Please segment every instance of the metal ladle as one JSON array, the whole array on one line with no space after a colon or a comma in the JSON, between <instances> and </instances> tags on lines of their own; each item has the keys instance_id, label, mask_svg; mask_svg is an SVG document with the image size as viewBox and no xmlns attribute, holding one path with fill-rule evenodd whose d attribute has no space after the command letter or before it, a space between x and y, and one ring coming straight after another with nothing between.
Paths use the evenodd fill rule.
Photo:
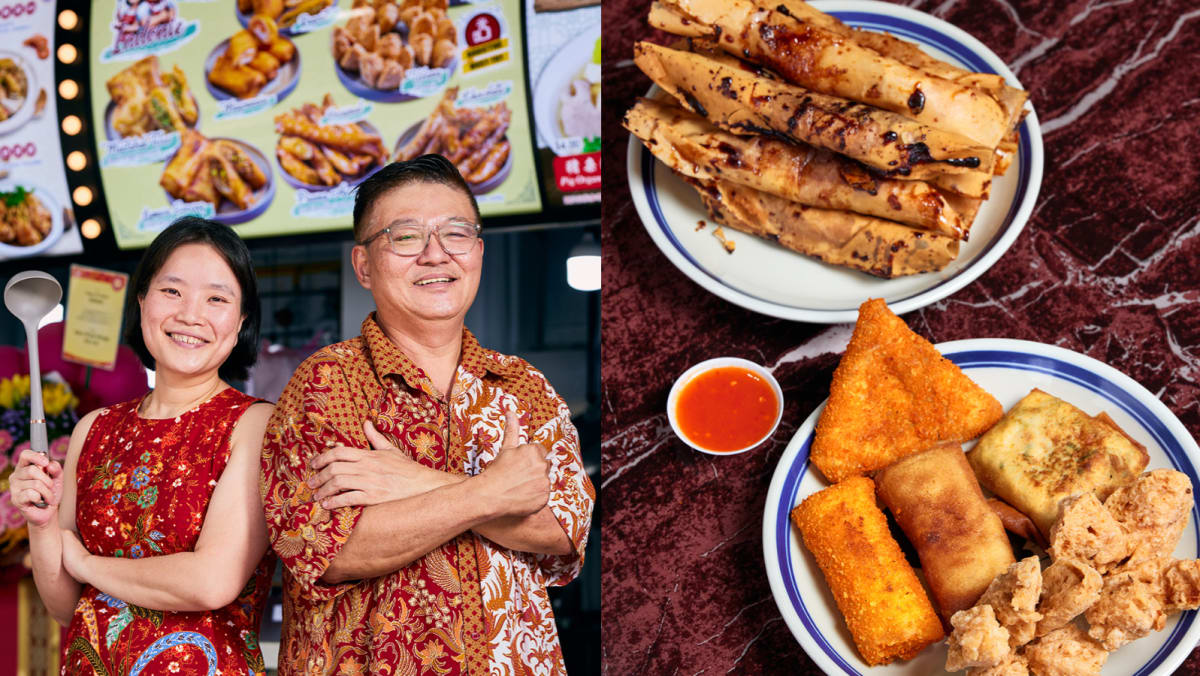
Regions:
<instances>
[{"instance_id":1,"label":"metal ladle","mask_svg":"<svg viewBox=\"0 0 1200 676\"><path fill-rule=\"evenodd\" d=\"M62 297L61 285L51 275L40 271L26 271L14 275L5 286L4 295L5 307L23 323L27 337L27 349L30 365L31 426L30 441L32 451L48 454L48 439L41 385L40 364L38 350L37 332L40 321L56 307ZM36 506L46 507L44 501Z\"/></svg>"}]
</instances>

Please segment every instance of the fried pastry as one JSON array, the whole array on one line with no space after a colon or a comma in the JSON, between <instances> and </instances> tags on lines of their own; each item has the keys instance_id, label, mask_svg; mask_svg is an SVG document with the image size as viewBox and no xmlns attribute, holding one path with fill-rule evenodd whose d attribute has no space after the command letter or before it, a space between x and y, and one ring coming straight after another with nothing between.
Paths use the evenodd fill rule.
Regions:
<instances>
[{"instance_id":1,"label":"fried pastry","mask_svg":"<svg viewBox=\"0 0 1200 676\"><path fill-rule=\"evenodd\" d=\"M868 478L856 477L811 495L792 511L791 518L824 575L860 654L869 665L885 664L898 659L909 659L944 635L941 624L916 575L889 531L886 518L876 505L874 483Z\"/></svg>"},{"instance_id":2,"label":"fried pastry","mask_svg":"<svg viewBox=\"0 0 1200 676\"><path fill-rule=\"evenodd\" d=\"M986 589L992 591L997 611L1006 625L1016 609L1032 611L1036 603L1040 573L1031 581L1008 579L1005 572L1015 562L1012 550L1000 519L989 508L958 443L941 444L898 460L875 475L878 497L892 514L919 555L923 572L941 616L947 620L958 611L974 606ZM1032 569L1039 573L1035 558Z\"/></svg>"},{"instance_id":3,"label":"fried pastry","mask_svg":"<svg viewBox=\"0 0 1200 676\"><path fill-rule=\"evenodd\" d=\"M1032 519L1047 537L1059 513L1059 504L1063 498L1083 492L1095 492L1102 500L1120 486L1133 482L1150 460L1145 450L1132 442L1114 425L1098 417L1091 417L1070 404L1035 388L1008 412L980 441L968 455L968 459L982 485Z\"/></svg>"},{"instance_id":4,"label":"fried pastry","mask_svg":"<svg viewBox=\"0 0 1200 676\"><path fill-rule=\"evenodd\" d=\"M897 460L941 441L963 442L979 436L1003 416L1002 404L967 377L957 366L940 355L932 344L915 333L879 299L864 302L847 349L834 374L828 402L818 421L810 458L826 478L833 481L879 469Z\"/></svg>"}]
</instances>

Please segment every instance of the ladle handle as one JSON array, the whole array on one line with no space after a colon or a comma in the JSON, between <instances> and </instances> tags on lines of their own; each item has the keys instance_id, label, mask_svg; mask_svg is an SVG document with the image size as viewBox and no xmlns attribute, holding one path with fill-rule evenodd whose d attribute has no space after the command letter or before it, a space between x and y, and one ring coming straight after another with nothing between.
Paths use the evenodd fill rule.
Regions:
<instances>
[{"instance_id":1,"label":"ladle handle","mask_svg":"<svg viewBox=\"0 0 1200 676\"><path fill-rule=\"evenodd\" d=\"M44 454L48 454L48 436L45 418L41 381L40 364L36 327L30 323L26 323L27 341L27 348L30 364L30 389L31 417L30 436L31 450ZM40 502L35 505L41 508L47 507L45 502Z\"/></svg>"}]
</instances>

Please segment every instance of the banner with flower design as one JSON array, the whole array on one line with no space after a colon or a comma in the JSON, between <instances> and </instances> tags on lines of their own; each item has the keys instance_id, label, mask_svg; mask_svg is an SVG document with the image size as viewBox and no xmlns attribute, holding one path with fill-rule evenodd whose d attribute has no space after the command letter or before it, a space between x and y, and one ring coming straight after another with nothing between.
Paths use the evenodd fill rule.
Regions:
<instances>
[{"instance_id":1,"label":"banner with flower design","mask_svg":"<svg viewBox=\"0 0 1200 676\"><path fill-rule=\"evenodd\" d=\"M30 448L30 376L19 374L0 380L0 558L13 551L27 540L27 532L23 517L12 503L9 487L9 480L21 452ZM49 457L62 463L66 456L71 433L79 417L77 410L79 402L69 385L51 375L42 382L43 399L49 442Z\"/></svg>"}]
</instances>

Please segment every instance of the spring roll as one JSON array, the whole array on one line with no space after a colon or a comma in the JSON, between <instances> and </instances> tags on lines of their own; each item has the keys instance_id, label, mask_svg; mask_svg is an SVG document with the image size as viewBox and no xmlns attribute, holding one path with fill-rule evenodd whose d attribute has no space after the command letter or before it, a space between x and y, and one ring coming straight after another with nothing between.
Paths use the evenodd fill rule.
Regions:
<instances>
[{"instance_id":1,"label":"spring roll","mask_svg":"<svg viewBox=\"0 0 1200 676\"><path fill-rule=\"evenodd\" d=\"M996 576L1006 571L1015 559L1002 523L988 505L962 450L958 443L945 443L899 460L876 474L877 492L918 553L926 579L941 616L946 622L956 612L973 606Z\"/></svg>"},{"instance_id":2,"label":"spring roll","mask_svg":"<svg viewBox=\"0 0 1200 676\"><path fill-rule=\"evenodd\" d=\"M791 517L822 572L861 656L870 666L885 664L898 659L910 659L944 636L942 626L918 579L889 530L885 516L876 504L873 481L864 477L855 477L811 495L791 512Z\"/></svg>"},{"instance_id":3,"label":"spring roll","mask_svg":"<svg viewBox=\"0 0 1200 676\"><path fill-rule=\"evenodd\" d=\"M190 129L186 129L182 132L180 148L166 166L160 180L160 185L169 193L177 198L182 198L186 187L191 183L199 165L198 160L202 154L202 150L208 145L208 141L198 132Z\"/></svg>"},{"instance_id":4,"label":"spring roll","mask_svg":"<svg viewBox=\"0 0 1200 676\"><path fill-rule=\"evenodd\" d=\"M994 99L1006 113L1008 129L1013 129L1021 118L1024 105L1028 98L1028 92L1009 86L1002 76L989 73L975 73L940 60L928 55L915 44L885 33L849 27L835 17L821 12L802 0L752 0L756 6L781 12L849 39L884 56L941 78L979 89Z\"/></svg>"},{"instance_id":5,"label":"spring roll","mask_svg":"<svg viewBox=\"0 0 1200 676\"><path fill-rule=\"evenodd\" d=\"M687 178L697 189L712 219L737 230L773 241L784 247L834 265L840 265L881 277L888 278L940 270L954 260L958 253L959 240L892 222L849 212L807 207L776 196L723 180L702 180Z\"/></svg>"},{"instance_id":6,"label":"spring roll","mask_svg":"<svg viewBox=\"0 0 1200 676\"><path fill-rule=\"evenodd\" d=\"M750 0L661 0L661 6L688 19L686 36L713 36L726 51L772 68L789 81L815 91L857 101L912 118L923 124L955 133L993 149L1007 131L1007 116L996 101L982 92L930 74L879 54L820 26L795 17L788 12L758 7ZM651 11L651 24L658 28L679 27L677 22L656 26L654 18L662 13Z\"/></svg>"},{"instance_id":7,"label":"spring roll","mask_svg":"<svg viewBox=\"0 0 1200 676\"><path fill-rule=\"evenodd\" d=\"M704 178L719 174L721 178L809 206L854 212L891 220L966 240L976 209L960 215L947 199L927 183L878 178L856 163L825 150L763 136L743 137L718 129L702 118L673 105L642 99L625 114L624 125L641 140L655 156L677 172L697 178Z\"/></svg>"},{"instance_id":8,"label":"spring roll","mask_svg":"<svg viewBox=\"0 0 1200 676\"><path fill-rule=\"evenodd\" d=\"M839 152L884 172L896 172L918 181L931 175L982 172L990 173L995 151L961 136L926 126L895 113L816 92L798 86L760 77L749 71L700 55L642 42L635 44L635 63L649 77L691 111L734 133L775 135Z\"/></svg>"},{"instance_id":9,"label":"spring roll","mask_svg":"<svg viewBox=\"0 0 1200 676\"><path fill-rule=\"evenodd\" d=\"M208 157L208 170L214 186L219 193L231 201L240 209L245 209L253 203L253 196L252 191L230 162L218 153Z\"/></svg>"},{"instance_id":10,"label":"spring roll","mask_svg":"<svg viewBox=\"0 0 1200 676\"><path fill-rule=\"evenodd\" d=\"M221 139L213 143L214 148L220 155L226 159L235 170L250 186L255 191L266 185L267 178L261 168L232 141Z\"/></svg>"}]
</instances>

